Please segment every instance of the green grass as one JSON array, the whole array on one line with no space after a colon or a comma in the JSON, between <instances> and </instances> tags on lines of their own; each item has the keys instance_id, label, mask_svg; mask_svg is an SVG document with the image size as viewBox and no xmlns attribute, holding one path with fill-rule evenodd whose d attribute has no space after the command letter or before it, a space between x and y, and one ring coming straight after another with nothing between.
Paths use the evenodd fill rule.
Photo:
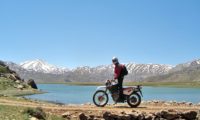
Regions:
<instances>
[{"instance_id":1,"label":"green grass","mask_svg":"<svg viewBox=\"0 0 200 120\"><path fill-rule=\"evenodd\" d=\"M200 88L200 82L124 82L124 86L133 86L140 85L145 86L160 87L183 87L183 88L185 87ZM62 83L56 82L58 83L38 83L41 84L63 84L70 85L85 86L104 86L104 82L100 83L101 82L68 82Z\"/></svg>"},{"instance_id":2,"label":"green grass","mask_svg":"<svg viewBox=\"0 0 200 120\"><path fill-rule=\"evenodd\" d=\"M33 89L26 85L25 84L25 88L22 90L18 89L13 86L16 86L17 85L14 81L3 77L0 77L0 95L15 96L20 96L27 95L38 94L43 93L43 92Z\"/></svg>"},{"instance_id":3,"label":"green grass","mask_svg":"<svg viewBox=\"0 0 200 120\"><path fill-rule=\"evenodd\" d=\"M0 65L0 73L8 73L9 71L7 68Z\"/></svg>"},{"instance_id":4,"label":"green grass","mask_svg":"<svg viewBox=\"0 0 200 120\"><path fill-rule=\"evenodd\" d=\"M0 120L27 120L31 119L29 118L30 116L28 112L27 114L27 110L34 111L36 111L36 108L32 108L22 107L12 106L0 105ZM50 114L46 114L45 120L65 120L60 116Z\"/></svg>"},{"instance_id":5,"label":"green grass","mask_svg":"<svg viewBox=\"0 0 200 120\"><path fill-rule=\"evenodd\" d=\"M44 93L33 89L26 89L22 90L16 89L8 89L6 90L0 90L0 95L13 96L21 96L28 95L39 94Z\"/></svg>"},{"instance_id":6,"label":"green grass","mask_svg":"<svg viewBox=\"0 0 200 120\"><path fill-rule=\"evenodd\" d=\"M27 120L30 118L26 115L25 115L22 113L24 109L24 107L14 107L2 105L0 105L0 120L13 120L11 119L20 120Z\"/></svg>"},{"instance_id":7,"label":"green grass","mask_svg":"<svg viewBox=\"0 0 200 120\"><path fill-rule=\"evenodd\" d=\"M3 77L0 77L0 90L5 90L9 88L13 88L14 84L14 81Z\"/></svg>"}]
</instances>

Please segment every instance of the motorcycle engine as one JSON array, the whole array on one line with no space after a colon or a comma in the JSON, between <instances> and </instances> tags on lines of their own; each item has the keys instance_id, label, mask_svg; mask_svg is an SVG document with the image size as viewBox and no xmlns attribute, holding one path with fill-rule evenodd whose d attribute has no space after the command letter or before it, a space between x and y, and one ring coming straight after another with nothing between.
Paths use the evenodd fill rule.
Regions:
<instances>
[{"instance_id":1,"label":"motorcycle engine","mask_svg":"<svg viewBox=\"0 0 200 120\"><path fill-rule=\"evenodd\" d=\"M118 92L116 92L112 94L113 101L117 102L116 101L118 100L119 96Z\"/></svg>"}]
</instances>

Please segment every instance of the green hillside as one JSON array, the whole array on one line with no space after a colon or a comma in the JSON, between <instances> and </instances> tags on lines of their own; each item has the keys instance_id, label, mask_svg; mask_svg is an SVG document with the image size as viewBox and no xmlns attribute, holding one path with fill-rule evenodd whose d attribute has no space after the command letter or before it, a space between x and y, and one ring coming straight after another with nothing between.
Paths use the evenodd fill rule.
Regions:
<instances>
[{"instance_id":1,"label":"green hillside","mask_svg":"<svg viewBox=\"0 0 200 120\"><path fill-rule=\"evenodd\" d=\"M31 94L39 93L39 91L33 89L28 85L27 85L25 81L21 79L19 75L14 71L10 70L8 66L7 66L1 62L0 65L0 96L2 95L11 96L15 96Z\"/></svg>"}]
</instances>

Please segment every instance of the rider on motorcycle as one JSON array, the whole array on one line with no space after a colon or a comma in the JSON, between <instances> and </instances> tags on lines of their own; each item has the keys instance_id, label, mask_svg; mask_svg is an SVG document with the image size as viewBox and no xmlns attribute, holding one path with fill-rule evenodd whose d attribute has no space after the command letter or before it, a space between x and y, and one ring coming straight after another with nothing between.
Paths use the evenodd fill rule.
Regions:
<instances>
[{"instance_id":1,"label":"rider on motorcycle","mask_svg":"<svg viewBox=\"0 0 200 120\"><path fill-rule=\"evenodd\" d=\"M124 75L120 74L122 73L122 68L123 70L124 65L120 64L117 57L113 57L112 59L112 63L113 63L115 67L114 68L114 79L116 80L117 78L118 82L118 85L117 83L119 92L119 97L118 102L123 102L124 98L122 97L124 97L123 92L123 83Z\"/></svg>"}]
</instances>

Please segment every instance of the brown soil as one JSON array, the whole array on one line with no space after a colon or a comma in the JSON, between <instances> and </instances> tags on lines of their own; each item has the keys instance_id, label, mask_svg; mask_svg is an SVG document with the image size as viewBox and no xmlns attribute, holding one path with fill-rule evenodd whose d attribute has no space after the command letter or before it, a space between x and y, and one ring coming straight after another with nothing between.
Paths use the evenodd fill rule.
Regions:
<instances>
[{"instance_id":1,"label":"brown soil","mask_svg":"<svg viewBox=\"0 0 200 120\"><path fill-rule=\"evenodd\" d=\"M198 105L173 105L157 103L143 103L137 108L130 108L126 103L122 104L112 105L108 105L104 107L96 107L96 106L92 104L74 105L59 105L48 103L33 101L28 100L26 101L14 100L0 97L0 105L16 106L21 107L19 106L26 107L40 107L44 109L47 112L52 114L61 115L64 113L68 112L72 115L76 116L81 112L89 115L102 116L103 113L107 111L111 112L112 113L120 113L124 111L124 112L128 113L134 111L144 112L148 113L155 112L162 110L167 110L171 109L179 111L198 110L200 109L200 106Z\"/></svg>"}]
</instances>

